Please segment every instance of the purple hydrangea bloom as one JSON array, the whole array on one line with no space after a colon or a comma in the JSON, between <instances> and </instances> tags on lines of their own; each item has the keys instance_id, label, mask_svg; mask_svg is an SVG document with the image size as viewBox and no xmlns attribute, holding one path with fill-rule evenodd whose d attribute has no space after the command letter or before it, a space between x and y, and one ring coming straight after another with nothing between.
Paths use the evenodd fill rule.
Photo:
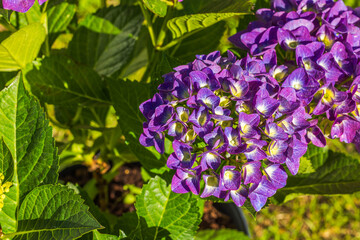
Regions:
<instances>
[{"instance_id":1,"label":"purple hydrangea bloom","mask_svg":"<svg viewBox=\"0 0 360 240\"><path fill-rule=\"evenodd\" d=\"M159 152L164 153L164 139L169 138L173 143L174 152L168 159L168 167L176 170L172 183L172 191L179 193L192 192L204 198L211 196L234 201L236 205L241 206L248 200L258 212L278 190L286 185L288 173L295 175L299 172L300 158L306 153L309 143L323 148L326 144L326 138L338 139L343 142L359 144L360 140L360 60L360 11L346 7L342 1L324 0L271 0L271 9L259 9L256 13L257 20L250 23L247 29L236 34L229 39L234 45L246 50L248 54L239 60L231 51L225 56L216 51L207 55L197 55L193 62L174 68L174 72L164 75L164 83L159 86L159 93L139 106L146 120L140 142L145 146L154 146ZM204 181L204 187L200 189L200 181Z\"/></svg>"}]
</instances>

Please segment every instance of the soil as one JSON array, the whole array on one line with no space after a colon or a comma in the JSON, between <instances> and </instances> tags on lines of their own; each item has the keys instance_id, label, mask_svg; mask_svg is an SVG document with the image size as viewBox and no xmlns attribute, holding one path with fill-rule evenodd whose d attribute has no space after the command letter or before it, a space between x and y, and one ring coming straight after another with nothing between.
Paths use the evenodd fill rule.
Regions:
<instances>
[{"instance_id":1,"label":"soil","mask_svg":"<svg viewBox=\"0 0 360 240\"><path fill-rule=\"evenodd\" d=\"M232 220L229 216L224 214L215 208L215 207L213 203L213 202L209 201L205 202L204 211L204 213L199 228L202 229L218 229L229 228L236 229L236 227Z\"/></svg>"},{"instance_id":2,"label":"soil","mask_svg":"<svg viewBox=\"0 0 360 240\"><path fill-rule=\"evenodd\" d=\"M104 206L101 201L99 195L96 196L94 202L101 208L107 208L113 215L121 216L123 213L136 211L135 210L134 204L124 204L123 199L129 192L128 190L124 190L123 186L127 184L141 188L143 186L143 182L141 174L141 165L137 163L124 164L119 170L119 174L115 176L113 180L105 186L97 186L101 189L108 188L107 200L107 204ZM200 226L200 229L209 229L236 228L230 217L222 213L216 209L212 202L206 201L204 207L204 212ZM59 177L61 181L76 183L83 187L92 177L98 178L99 174L95 172L89 172L87 167L82 165L76 165L61 172ZM103 181L100 181L100 185L107 184Z\"/></svg>"}]
</instances>

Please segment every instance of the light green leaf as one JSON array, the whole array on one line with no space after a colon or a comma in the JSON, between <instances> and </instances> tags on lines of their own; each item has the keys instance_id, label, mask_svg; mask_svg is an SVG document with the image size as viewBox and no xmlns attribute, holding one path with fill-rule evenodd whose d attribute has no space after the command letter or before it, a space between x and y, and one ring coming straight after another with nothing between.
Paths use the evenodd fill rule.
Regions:
<instances>
[{"instance_id":1,"label":"light green leaf","mask_svg":"<svg viewBox=\"0 0 360 240\"><path fill-rule=\"evenodd\" d=\"M147 228L142 227L141 231L142 239L161 239L168 236L171 239L190 239L194 236L200 222L200 218L196 199L191 196L191 193L183 194L178 194L171 191L171 187L164 180L157 176L152 179L143 187L142 192L137 198L135 205L139 218L145 220Z\"/></svg>"},{"instance_id":2,"label":"light green leaf","mask_svg":"<svg viewBox=\"0 0 360 240\"><path fill-rule=\"evenodd\" d=\"M37 96L40 100L51 104L62 105L77 104L90 106L111 104L104 83L98 74L88 67L75 64L72 60L68 59L64 56L57 55L53 55L35 63L35 65L28 69L25 76L31 88L31 92Z\"/></svg>"},{"instance_id":3,"label":"light green leaf","mask_svg":"<svg viewBox=\"0 0 360 240\"><path fill-rule=\"evenodd\" d=\"M52 136L52 131L38 102L26 92L22 81L19 74L12 83L6 88L0 92L0 123L1 121L0 135L8 149L2 143L2 153L3 157L0 157L1 170L8 181L12 183L9 193L5 193L5 201L10 200L11 204L4 206L4 212L11 218L15 217L15 212L21 201L27 193L37 186L42 184L57 183L58 160L57 153ZM6 223L12 226L12 230L17 229L13 224L11 219ZM10 158L7 150L12 154Z\"/></svg>"},{"instance_id":4,"label":"light green leaf","mask_svg":"<svg viewBox=\"0 0 360 240\"><path fill-rule=\"evenodd\" d=\"M95 14L95 17L89 17L83 21L85 21L84 25L79 28L75 33L73 38L69 45L68 52L71 57L78 62L82 63L94 68L99 74L109 76L118 73L128 63L134 49L135 43L141 27L143 20L140 9L137 7L127 7L119 6L100 10L100 11ZM115 28L115 27L121 31L118 35L114 35ZM104 19L104 21L100 21L99 18ZM110 22L113 26L110 27Z\"/></svg>"},{"instance_id":5,"label":"light green leaf","mask_svg":"<svg viewBox=\"0 0 360 240\"><path fill-rule=\"evenodd\" d=\"M121 239L120 237L113 235L107 234L103 234L99 232L96 230L94 230L93 233L93 240L117 240Z\"/></svg>"},{"instance_id":6,"label":"light green leaf","mask_svg":"<svg viewBox=\"0 0 360 240\"><path fill-rule=\"evenodd\" d=\"M301 174L294 176L288 176L287 185L283 188L278 190L276 194L272 199L279 203L287 201L301 194L350 194L360 190L360 160L352 158L340 153L329 151L328 156L323 162L321 166L318 166L316 162L312 165L316 171L311 173Z\"/></svg>"},{"instance_id":7,"label":"light green leaf","mask_svg":"<svg viewBox=\"0 0 360 240\"><path fill-rule=\"evenodd\" d=\"M238 231L234 229L222 229L216 230L210 229L208 230L203 230L198 232L195 237L195 240L234 240L232 239L241 240L250 240L250 238L242 232Z\"/></svg>"},{"instance_id":8,"label":"light green leaf","mask_svg":"<svg viewBox=\"0 0 360 240\"><path fill-rule=\"evenodd\" d=\"M218 22L234 16L239 16L244 15L249 13L245 12L241 13L237 12L230 12L228 13L207 13L187 15L179 17L174 18L168 21L167 26L171 31L174 39L190 34L208 27Z\"/></svg>"},{"instance_id":9,"label":"light green leaf","mask_svg":"<svg viewBox=\"0 0 360 240\"><path fill-rule=\"evenodd\" d=\"M157 0L143 0L144 3L149 10L155 14L161 16L159 17L164 17L166 15L167 11L167 3L165 1Z\"/></svg>"},{"instance_id":10,"label":"light green leaf","mask_svg":"<svg viewBox=\"0 0 360 240\"><path fill-rule=\"evenodd\" d=\"M100 33L109 34L113 34L115 35L120 33L121 32L119 28L118 28L112 23L108 20L95 15L88 15L79 25L87 28L90 29L95 32Z\"/></svg>"},{"instance_id":11,"label":"light green leaf","mask_svg":"<svg viewBox=\"0 0 360 240\"><path fill-rule=\"evenodd\" d=\"M3 41L0 45L0 71L14 71L25 67L29 63L34 60L38 53L40 49L41 45L45 39L45 30L43 26L39 23L33 23L19 30Z\"/></svg>"},{"instance_id":12,"label":"light green leaf","mask_svg":"<svg viewBox=\"0 0 360 240\"><path fill-rule=\"evenodd\" d=\"M101 226L96 220L88 211L88 207L82 203L85 201L71 189L62 185L46 185L34 188L25 198L18 212L18 228L16 232L4 237L13 237L14 240L21 239L58 239L64 240L76 238L87 232L101 228Z\"/></svg>"}]
</instances>

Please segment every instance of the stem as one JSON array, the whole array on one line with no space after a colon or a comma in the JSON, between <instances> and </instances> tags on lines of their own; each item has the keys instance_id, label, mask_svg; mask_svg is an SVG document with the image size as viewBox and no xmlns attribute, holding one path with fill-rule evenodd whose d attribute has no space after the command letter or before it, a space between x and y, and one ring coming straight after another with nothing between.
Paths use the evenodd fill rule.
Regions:
<instances>
[{"instance_id":1,"label":"stem","mask_svg":"<svg viewBox=\"0 0 360 240\"><path fill-rule=\"evenodd\" d=\"M96 112L94 108L90 108L90 110L98 123L101 127L105 127L99 116Z\"/></svg>"},{"instance_id":2,"label":"stem","mask_svg":"<svg viewBox=\"0 0 360 240\"><path fill-rule=\"evenodd\" d=\"M78 106L76 113L74 117L71 122L71 125L73 125L78 121L81 116L82 111L82 107Z\"/></svg>"},{"instance_id":3,"label":"stem","mask_svg":"<svg viewBox=\"0 0 360 240\"><path fill-rule=\"evenodd\" d=\"M163 47L159 46L156 47L156 50L160 51L164 51L176 45L179 41L179 39L175 40L172 40L171 42L164 46Z\"/></svg>"},{"instance_id":4,"label":"stem","mask_svg":"<svg viewBox=\"0 0 360 240\"><path fill-rule=\"evenodd\" d=\"M139 0L139 4L142 12L146 21L148 30L152 43L155 48L156 45L156 39L152 24L152 21L148 12L144 7L142 3Z\"/></svg>"}]
</instances>

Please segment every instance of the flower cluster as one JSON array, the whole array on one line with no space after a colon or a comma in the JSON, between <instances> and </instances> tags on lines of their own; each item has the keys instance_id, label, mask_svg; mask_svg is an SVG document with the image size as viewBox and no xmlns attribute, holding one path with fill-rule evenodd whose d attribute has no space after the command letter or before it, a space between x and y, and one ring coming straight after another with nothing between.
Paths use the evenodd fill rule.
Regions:
<instances>
[{"instance_id":1,"label":"flower cluster","mask_svg":"<svg viewBox=\"0 0 360 240\"><path fill-rule=\"evenodd\" d=\"M139 106L147 121L143 125L144 131L140 138L141 144L145 146L155 146L156 150L163 154L165 137L172 138L174 152L168 157L167 166L176 171L172 181L172 191L179 193L193 192L203 197L213 196L227 200L231 199L240 207L248 198L255 210L259 211L276 191L286 185L287 175L286 169L293 175L298 173L300 159L305 153L310 143L323 148L326 144L325 136L349 143L360 143L360 116L357 102L360 102L360 80L357 56L360 48L360 30L357 26L360 22L360 12L347 8L342 1L321 0L317 1L305 0L300 1L274 0L271 9L261 9L257 11L257 21L250 23L248 29L229 38L235 45L248 51L248 56L238 60L232 52L228 52L226 57L222 57L218 51L205 55L198 55L192 63L174 68L175 72L164 75L164 82L158 88L159 92ZM200 190L201 179L205 186Z\"/></svg>"}]
</instances>

